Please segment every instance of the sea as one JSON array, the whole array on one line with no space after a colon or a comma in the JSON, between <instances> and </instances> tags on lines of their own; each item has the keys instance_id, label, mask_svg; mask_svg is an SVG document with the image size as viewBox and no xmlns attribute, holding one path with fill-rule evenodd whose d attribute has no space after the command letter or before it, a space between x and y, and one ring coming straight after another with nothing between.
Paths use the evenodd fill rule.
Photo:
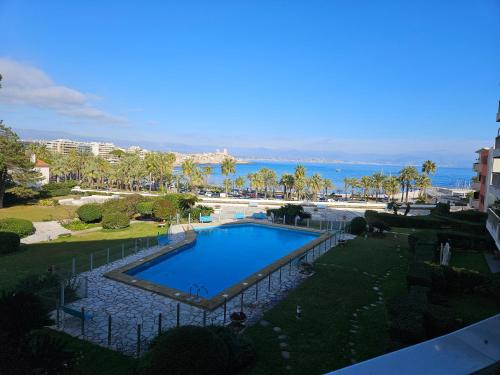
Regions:
<instances>
[{"instance_id":1,"label":"sea","mask_svg":"<svg viewBox=\"0 0 500 375\"><path fill-rule=\"evenodd\" d=\"M366 175L371 175L376 172L380 172L388 176L393 175L395 177L404 166L390 165L360 164L332 163L290 162L272 161L257 161L244 164L236 164L236 174L231 178L241 176L246 177L249 173L253 173L262 168L268 168L274 170L279 178L283 173L293 173L296 166L299 164L305 167L308 176L318 172L322 177L331 179L335 186L335 190L339 190L343 189L343 179L347 177L352 178L360 178ZM458 188L470 188L471 183L471 179L474 175L472 168L441 167L438 164L436 173L430 176L432 181L432 185L437 187ZM210 177L208 182L211 184L222 184L224 177L221 173L220 165L212 165L213 169L213 173ZM420 172L420 167L416 167Z\"/></svg>"}]
</instances>

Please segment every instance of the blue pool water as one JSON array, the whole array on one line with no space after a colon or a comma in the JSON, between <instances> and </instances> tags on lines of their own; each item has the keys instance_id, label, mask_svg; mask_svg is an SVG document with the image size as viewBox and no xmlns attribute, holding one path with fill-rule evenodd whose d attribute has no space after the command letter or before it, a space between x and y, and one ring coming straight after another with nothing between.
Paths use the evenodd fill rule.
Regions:
<instances>
[{"instance_id":1,"label":"blue pool water","mask_svg":"<svg viewBox=\"0 0 500 375\"><path fill-rule=\"evenodd\" d=\"M304 231L275 228L251 224L197 229L197 239L195 243L171 254L167 254L128 271L129 275L161 285L180 290L186 293L190 293L190 287L194 285L202 286L201 297L210 298L232 286L318 237L318 234Z\"/></svg>"}]
</instances>

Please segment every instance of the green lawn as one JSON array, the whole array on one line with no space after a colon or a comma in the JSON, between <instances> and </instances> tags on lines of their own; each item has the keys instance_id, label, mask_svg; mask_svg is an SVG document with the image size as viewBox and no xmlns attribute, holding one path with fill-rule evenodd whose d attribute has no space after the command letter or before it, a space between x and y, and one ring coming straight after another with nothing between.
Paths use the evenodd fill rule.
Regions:
<instances>
[{"instance_id":1,"label":"green lawn","mask_svg":"<svg viewBox=\"0 0 500 375\"><path fill-rule=\"evenodd\" d=\"M77 339L65 334L46 329L44 332L51 336L56 337L63 341L67 348L74 353L77 359L75 364L69 374L74 375L124 375L131 374L135 366L136 360L132 358L87 342Z\"/></svg>"},{"instance_id":2,"label":"green lawn","mask_svg":"<svg viewBox=\"0 0 500 375\"><path fill-rule=\"evenodd\" d=\"M24 205L18 205L0 209L0 219L5 218L15 218L26 219L32 221L47 221L67 219L75 217L76 206L65 206L61 205L57 206L41 206L34 204L26 204Z\"/></svg>"},{"instance_id":3,"label":"green lawn","mask_svg":"<svg viewBox=\"0 0 500 375\"><path fill-rule=\"evenodd\" d=\"M475 251L462 251L458 250L454 252L452 248L452 253L450 261L450 265L454 267L464 268L480 272L486 274L491 274L483 253Z\"/></svg>"},{"instance_id":4,"label":"green lawn","mask_svg":"<svg viewBox=\"0 0 500 375\"><path fill-rule=\"evenodd\" d=\"M264 327L258 324L249 328L247 333L254 342L258 352L258 360L255 368L247 372L253 374L321 374L350 364L353 358L359 361L384 353L389 345L386 310L384 304L369 305L376 302L377 296L372 288L377 279L386 299L405 292L408 249L406 236L400 236L396 240L391 234L382 239L370 238L371 239L358 238L352 241L344 248L336 248L319 259L315 267L316 273L290 293L288 297L264 315L264 319L281 328L288 337L288 350L292 358L286 362L282 359L277 334L269 327ZM357 309L362 309L358 313L357 324L359 329L357 334L351 334L353 314ZM301 305L303 314L302 319L296 320L295 313L297 304ZM353 342L354 355L348 342ZM383 277L389 269L391 275ZM362 306L369 306L369 310L364 310ZM285 369L286 364L292 369ZM400 252L396 246L400 244Z\"/></svg>"},{"instance_id":5,"label":"green lawn","mask_svg":"<svg viewBox=\"0 0 500 375\"><path fill-rule=\"evenodd\" d=\"M106 262L106 248L110 249L111 260L121 257L121 246L125 245L126 255L134 250L134 238L151 237L150 244L155 240L158 230L156 225L149 223L136 223L123 230L109 231L101 230L94 232L56 239L52 241L22 246L20 252L0 256L0 290L11 287L28 274L41 273L47 270L52 264L69 271L71 267L71 260L74 256L77 260L77 271L89 270L89 254L94 252L94 267ZM143 240L142 247L147 243Z\"/></svg>"}]
</instances>

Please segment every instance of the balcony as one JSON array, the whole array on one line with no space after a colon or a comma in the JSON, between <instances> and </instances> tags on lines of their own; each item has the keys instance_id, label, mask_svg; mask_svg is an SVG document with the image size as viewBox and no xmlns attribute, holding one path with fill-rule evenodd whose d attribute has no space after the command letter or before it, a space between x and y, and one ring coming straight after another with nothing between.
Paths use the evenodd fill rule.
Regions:
<instances>
[{"instance_id":1,"label":"balcony","mask_svg":"<svg viewBox=\"0 0 500 375\"><path fill-rule=\"evenodd\" d=\"M475 172L479 172L480 171L479 166L479 162L475 162L474 164L473 162L473 169Z\"/></svg>"},{"instance_id":2,"label":"balcony","mask_svg":"<svg viewBox=\"0 0 500 375\"><path fill-rule=\"evenodd\" d=\"M486 225L486 227L488 231L494 240L498 249L500 249L500 219L493 209L489 208L491 209L488 209L488 217Z\"/></svg>"},{"instance_id":3,"label":"balcony","mask_svg":"<svg viewBox=\"0 0 500 375\"><path fill-rule=\"evenodd\" d=\"M475 191L479 191L481 186L481 183L479 182L473 182L471 186L471 189Z\"/></svg>"}]
</instances>

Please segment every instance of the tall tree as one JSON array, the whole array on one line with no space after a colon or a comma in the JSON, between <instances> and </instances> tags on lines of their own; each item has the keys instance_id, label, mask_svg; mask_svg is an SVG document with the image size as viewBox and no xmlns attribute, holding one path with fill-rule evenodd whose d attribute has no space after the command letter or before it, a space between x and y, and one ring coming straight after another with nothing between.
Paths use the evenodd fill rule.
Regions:
<instances>
[{"instance_id":1,"label":"tall tree","mask_svg":"<svg viewBox=\"0 0 500 375\"><path fill-rule=\"evenodd\" d=\"M295 178L293 174L286 173L281 176L279 183L279 185L283 186L284 190L284 198L286 199L290 194L295 182Z\"/></svg>"},{"instance_id":2,"label":"tall tree","mask_svg":"<svg viewBox=\"0 0 500 375\"><path fill-rule=\"evenodd\" d=\"M333 189L335 187L331 179L325 178L323 180L323 187L326 197L328 194L328 189Z\"/></svg>"},{"instance_id":3,"label":"tall tree","mask_svg":"<svg viewBox=\"0 0 500 375\"><path fill-rule=\"evenodd\" d=\"M410 188L411 187L414 180L418 177L418 173L417 169L413 166L405 166L399 173L399 177L398 177L400 184L402 187L402 194L401 201L403 201L403 194L405 191L406 195L405 201L408 202L408 196Z\"/></svg>"},{"instance_id":4,"label":"tall tree","mask_svg":"<svg viewBox=\"0 0 500 375\"><path fill-rule=\"evenodd\" d=\"M35 182L38 178L37 173L32 170L33 166L25 152L25 148L18 138L17 134L12 131L12 129L4 125L0 119L0 208L3 208L3 200L5 192L9 184L22 184L26 185Z\"/></svg>"},{"instance_id":5,"label":"tall tree","mask_svg":"<svg viewBox=\"0 0 500 375\"><path fill-rule=\"evenodd\" d=\"M195 163L193 159L186 159L181 165L182 174L183 174L186 179L188 183L188 189L191 190L192 188L192 181L193 177L196 172L194 171L197 169Z\"/></svg>"},{"instance_id":6,"label":"tall tree","mask_svg":"<svg viewBox=\"0 0 500 375\"><path fill-rule=\"evenodd\" d=\"M304 179L306 176L306 168L302 165L297 165L295 168L294 176L296 179L300 179L300 178Z\"/></svg>"},{"instance_id":7,"label":"tall tree","mask_svg":"<svg viewBox=\"0 0 500 375\"><path fill-rule=\"evenodd\" d=\"M424 197L425 200L426 194L426 189L431 185L431 181L429 176L425 173L420 175L415 179L415 185L419 190L419 196L420 198Z\"/></svg>"},{"instance_id":8,"label":"tall tree","mask_svg":"<svg viewBox=\"0 0 500 375\"><path fill-rule=\"evenodd\" d=\"M256 173L260 174L264 187L265 199L266 197L267 199L269 190L274 189L277 185L277 179L275 171L272 170L268 168L262 168Z\"/></svg>"},{"instance_id":9,"label":"tall tree","mask_svg":"<svg viewBox=\"0 0 500 375\"><path fill-rule=\"evenodd\" d=\"M386 177L380 172L377 172L372 175L372 179L373 187L375 191L376 199L377 202L379 193L382 191L384 181Z\"/></svg>"},{"instance_id":10,"label":"tall tree","mask_svg":"<svg viewBox=\"0 0 500 375\"><path fill-rule=\"evenodd\" d=\"M225 157L222 162L221 165L221 173L226 177L227 177L231 174L235 174L236 172L236 163L234 159L229 157ZM228 193L228 189L225 189L226 194Z\"/></svg>"},{"instance_id":11,"label":"tall tree","mask_svg":"<svg viewBox=\"0 0 500 375\"><path fill-rule=\"evenodd\" d=\"M245 184L245 178L242 176L240 176L235 179L235 184L236 188L240 191L244 188Z\"/></svg>"},{"instance_id":12,"label":"tall tree","mask_svg":"<svg viewBox=\"0 0 500 375\"><path fill-rule=\"evenodd\" d=\"M205 185L208 186L209 184L209 179L213 172L213 170L212 166L208 165L203 167L202 172L204 177Z\"/></svg>"},{"instance_id":13,"label":"tall tree","mask_svg":"<svg viewBox=\"0 0 500 375\"><path fill-rule=\"evenodd\" d=\"M314 173L309 180L309 184L308 184L312 194L312 199L316 201L317 195L321 190L323 187L323 180L321 176L317 173Z\"/></svg>"},{"instance_id":14,"label":"tall tree","mask_svg":"<svg viewBox=\"0 0 500 375\"><path fill-rule=\"evenodd\" d=\"M430 160L426 160L422 165L422 173L424 173L429 176L431 174L435 174L435 173L437 169L436 163Z\"/></svg>"},{"instance_id":15,"label":"tall tree","mask_svg":"<svg viewBox=\"0 0 500 375\"><path fill-rule=\"evenodd\" d=\"M394 201L394 195L396 195L399 191L399 186L400 184L398 178L394 176L393 176L386 178L383 183L383 188L384 192L387 196L389 198L393 201Z\"/></svg>"},{"instance_id":16,"label":"tall tree","mask_svg":"<svg viewBox=\"0 0 500 375\"><path fill-rule=\"evenodd\" d=\"M359 180L361 187L363 190L364 199L367 200L368 194L370 188L373 187L373 182L371 177L369 176L362 176L360 180Z\"/></svg>"}]
</instances>

